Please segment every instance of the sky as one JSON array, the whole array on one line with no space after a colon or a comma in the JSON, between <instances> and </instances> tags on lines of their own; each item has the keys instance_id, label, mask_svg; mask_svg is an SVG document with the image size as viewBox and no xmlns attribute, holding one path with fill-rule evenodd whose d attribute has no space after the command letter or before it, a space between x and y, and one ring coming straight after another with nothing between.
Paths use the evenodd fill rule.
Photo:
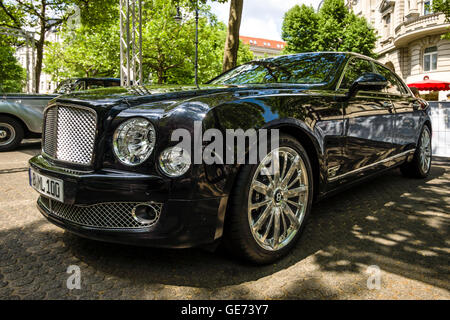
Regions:
<instances>
[{"instance_id":1,"label":"sky","mask_svg":"<svg viewBox=\"0 0 450 320\"><path fill-rule=\"evenodd\" d=\"M301 4L312 5L316 10L321 1L319 0L244 0L243 16L242 19L240 33L243 36L247 36L260 38L264 38L272 40L281 40L281 30L283 19L285 12L297 4ZM221 4L209 1L212 11L220 20L227 24L229 15L229 3Z\"/></svg>"}]
</instances>

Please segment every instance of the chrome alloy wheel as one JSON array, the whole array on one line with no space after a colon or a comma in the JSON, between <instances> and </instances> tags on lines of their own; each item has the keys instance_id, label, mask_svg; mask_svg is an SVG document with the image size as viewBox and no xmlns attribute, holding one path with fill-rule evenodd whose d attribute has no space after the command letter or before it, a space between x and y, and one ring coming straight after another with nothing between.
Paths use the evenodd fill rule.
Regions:
<instances>
[{"instance_id":1,"label":"chrome alloy wheel","mask_svg":"<svg viewBox=\"0 0 450 320\"><path fill-rule=\"evenodd\" d=\"M420 147L420 165L423 172L426 173L429 171L431 164L432 151L431 148L431 136L428 128L426 127L425 127L422 133Z\"/></svg>"},{"instance_id":2,"label":"chrome alloy wheel","mask_svg":"<svg viewBox=\"0 0 450 320\"><path fill-rule=\"evenodd\" d=\"M265 157L256 170L251 182L248 203L248 217L252 235L260 247L269 251L276 251L281 249L290 243L300 229L307 210L309 191L308 185L309 181L305 164L298 152L291 148L287 147L282 147L273 151ZM273 171L271 170L272 159L274 160Z\"/></svg>"},{"instance_id":3,"label":"chrome alloy wheel","mask_svg":"<svg viewBox=\"0 0 450 320\"><path fill-rule=\"evenodd\" d=\"M14 128L14 127L7 123L0 123L0 146L5 146L10 144L14 140L16 136L16 132Z\"/></svg>"}]
</instances>

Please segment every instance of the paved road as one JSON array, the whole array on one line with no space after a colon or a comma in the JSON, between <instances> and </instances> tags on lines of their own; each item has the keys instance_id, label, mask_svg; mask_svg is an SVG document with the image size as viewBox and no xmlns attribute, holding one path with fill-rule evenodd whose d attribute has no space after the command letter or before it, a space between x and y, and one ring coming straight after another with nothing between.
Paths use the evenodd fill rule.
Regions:
<instances>
[{"instance_id":1,"label":"paved road","mask_svg":"<svg viewBox=\"0 0 450 320\"><path fill-rule=\"evenodd\" d=\"M223 252L209 253L202 250L164 250L113 245L78 238L48 223L35 208L36 193L28 187L26 167L28 159L39 151L39 144L25 144L19 151L0 154L0 299L265 299L450 299L450 239L449 235L450 209L450 162L435 161L430 178L424 181L405 179L396 170L365 184L316 205L301 241L292 254L275 265L263 267L255 267L242 264ZM67 290L67 268L72 265L80 266L81 274L81 289ZM368 267L374 265L380 267L381 277L380 289L368 290Z\"/></svg>"}]
</instances>

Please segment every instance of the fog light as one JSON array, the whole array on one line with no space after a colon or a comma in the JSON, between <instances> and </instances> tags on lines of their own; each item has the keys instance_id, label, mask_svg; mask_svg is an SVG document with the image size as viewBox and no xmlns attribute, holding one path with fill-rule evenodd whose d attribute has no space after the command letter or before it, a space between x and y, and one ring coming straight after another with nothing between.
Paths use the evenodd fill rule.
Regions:
<instances>
[{"instance_id":1,"label":"fog light","mask_svg":"<svg viewBox=\"0 0 450 320\"><path fill-rule=\"evenodd\" d=\"M132 211L132 215L135 220L141 224L151 224L155 222L158 218L159 213L158 213L157 209L150 204L141 204L136 206L135 206Z\"/></svg>"},{"instance_id":2,"label":"fog light","mask_svg":"<svg viewBox=\"0 0 450 320\"><path fill-rule=\"evenodd\" d=\"M179 147L170 147L162 152L160 156L160 166L163 172L170 177L178 177L184 175L189 169L191 165L191 158L189 153L185 150Z\"/></svg>"}]
</instances>

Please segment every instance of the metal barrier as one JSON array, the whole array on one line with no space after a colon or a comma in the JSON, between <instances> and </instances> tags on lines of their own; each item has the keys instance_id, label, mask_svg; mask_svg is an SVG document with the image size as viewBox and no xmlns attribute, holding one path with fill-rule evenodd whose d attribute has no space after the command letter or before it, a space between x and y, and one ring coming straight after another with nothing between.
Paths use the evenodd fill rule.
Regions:
<instances>
[{"instance_id":1,"label":"metal barrier","mask_svg":"<svg viewBox=\"0 0 450 320\"><path fill-rule=\"evenodd\" d=\"M450 102L429 102L431 109L431 115L433 131L433 138L432 142L433 146L433 155L437 156L446 157L450 157Z\"/></svg>"}]
</instances>

